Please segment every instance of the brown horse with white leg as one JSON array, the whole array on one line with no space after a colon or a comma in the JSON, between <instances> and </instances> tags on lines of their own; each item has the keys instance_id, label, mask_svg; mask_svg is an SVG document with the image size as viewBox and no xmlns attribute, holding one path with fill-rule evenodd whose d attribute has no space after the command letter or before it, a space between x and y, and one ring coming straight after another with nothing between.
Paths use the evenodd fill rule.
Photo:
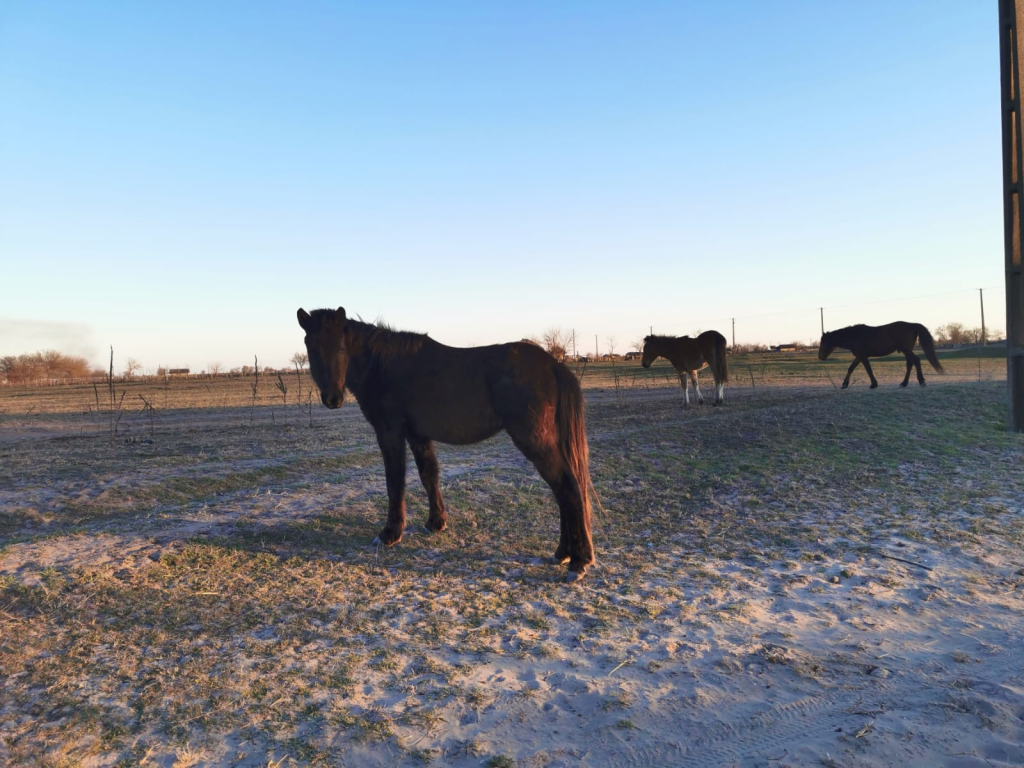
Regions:
<instances>
[{"instance_id":1,"label":"brown horse with white leg","mask_svg":"<svg viewBox=\"0 0 1024 768\"><path fill-rule=\"evenodd\" d=\"M854 353L854 360L848 370L842 385L843 390L849 386L851 375L859 364L863 365L871 381L870 389L878 388L878 384L868 360L869 357L883 357L899 351L906 357L906 374L900 386L907 387L912 368L916 368L917 379L921 387L926 385L919 357L913 351L918 339L928 361L938 373L945 372L935 353L934 341L928 329L923 324L898 321L882 326L855 325L824 333L821 339L818 354L820 360L826 360L836 347L847 349Z\"/></svg>"},{"instance_id":2,"label":"brown horse with white leg","mask_svg":"<svg viewBox=\"0 0 1024 768\"><path fill-rule=\"evenodd\" d=\"M709 367L714 378L715 390L713 405L717 406L724 401L724 384L728 382L728 368L726 356L726 338L718 332L711 330L700 334L697 338L650 335L645 337L642 355L642 366L648 369L657 357L664 357L675 367L683 389L685 405L689 405L688 385L685 377L688 373L698 403L703 404L704 400L698 387L697 372L704 367Z\"/></svg>"},{"instance_id":3,"label":"brown horse with white leg","mask_svg":"<svg viewBox=\"0 0 1024 768\"><path fill-rule=\"evenodd\" d=\"M346 386L354 395L364 415L374 429L383 456L389 504L387 522L374 541L390 546L401 539L406 522L405 502L406 444L411 450L429 500L428 529L438 532L446 527L446 508L440 490L438 461L431 441L462 445L480 442L504 429L552 489L560 510L560 538L554 556L557 563L569 562L568 581L579 580L594 560L590 520L588 452L581 387L571 371L537 346L521 342L470 348L456 348L443 345L423 334L395 331L382 325L365 323L347 317L344 309L298 310L297 317L305 336L311 375L319 388L325 407L340 408Z\"/></svg>"}]
</instances>

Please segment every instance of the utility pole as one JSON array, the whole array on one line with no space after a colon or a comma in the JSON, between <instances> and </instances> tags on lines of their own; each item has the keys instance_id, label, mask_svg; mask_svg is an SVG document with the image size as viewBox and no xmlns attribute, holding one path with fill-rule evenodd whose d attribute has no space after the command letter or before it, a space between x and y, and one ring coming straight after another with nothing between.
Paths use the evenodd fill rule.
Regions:
<instances>
[{"instance_id":1,"label":"utility pole","mask_svg":"<svg viewBox=\"0 0 1024 768\"><path fill-rule=\"evenodd\" d=\"M653 325L651 325L650 328L650 335L653 335Z\"/></svg>"},{"instance_id":2,"label":"utility pole","mask_svg":"<svg viewBox=\"0 0 1024 768\"><path fill-rule=\"evenodd\" d=\"M735 318L732 318L732 347L735 351Z\"/></svg>"},{"instance_id":3,"label":"utility pole","mask_svg":"<svg viewBox=\"0 0 1024 768\"><path fill-rule=\"evenodd\" d=\"M574 361L577 357L576 348L575 335L575 331L576 330L572 329L572 337L573 357Z\"/></svg>"},{"instance_id":4,"label":"utility pole","mask_svg":"<svg viewBox=\"0 0 1024 768\"><path fill-rule=\"evenodd\" d=\"M598 341L598 337L595 333L595 361L598 359L599 355Z\"/></svg>"},{"instance_id":5,"label":"utility pole","mask_svg":"<svg viewBox=\"0 0 1024 768\"><path fill-rule=\"evenodd\" d=\"M1022 257L1022 241L1021 200L1024 196L1024 143L1021 132L1022 101L1020 95L1022 64L1017 52L1024 48L1024 30L1020 25L1024 19L1018 18L1018 4L1013 0L999 0L999 29L1003 176L1004 248L1005 270L1007 375L1010 409L1010 430L1024 433L1024 265Z\"/></svg>"},{"instance_id":6,"label":"utility pole","mask_svg":"<svg viewBox=\"0 0 1024 768\"><path fill-rule=\"evenodd\" d=\"M987 346L987 336L986 332L984 311L983 288L979 288L981 315L981 337L983 346Z\"/></svg>"},{"instance_id":7,"label":"utility pole","mask_svg":"<svg viewBox=\"0 0 1024 768\"><path fill-rule=\"evenodd\" d=\"M823 336L824 334L823 311L823 307L820 308L821 326L821 332Z\"/></svg>"}]
</instances>

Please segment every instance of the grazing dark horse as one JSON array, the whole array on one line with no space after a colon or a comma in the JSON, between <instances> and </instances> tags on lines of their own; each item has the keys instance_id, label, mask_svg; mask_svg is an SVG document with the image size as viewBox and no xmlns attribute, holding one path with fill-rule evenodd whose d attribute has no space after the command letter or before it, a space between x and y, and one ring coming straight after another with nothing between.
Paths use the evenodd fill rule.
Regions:
<instances>
[{"instance_id":1,"label":"grazing dark horse","mask_svg":"<svg viewBox=\"0 0 1024 768\"><path fill-rule=\"evenodd\" d=\"M824 333L821 338L818 355L820 360L826 360L836 347L850 350L854 355L854 361L850 366L842 385L843 390L849 386L851 375L859 363L863 365L871 381L870 389L878 388L878 384L868 360L869 357L882 357L898 351L904 353L906 360L906 375L900 386L907 387L912 368L916 367L917 380L921 386L926 386L920 360L913 350L918 338L928 361L938 373L945 372L936 355L933 337L923 324L898 321L883 326L855 325Z\"/></svg>"},{"instance_id":2,"label":"grazing dark horse","mask_svg":"<svg viewBox=\"0 0 1024 768\"><path fill-rule=\"evenodd\" d=\"M716 389L713 404L717 407L724 399L724 384L728 382L728 369L726 357L726 341L724 335L712 330L700 334L695 340L687 336L679 337L652 335L645 337L642 355L642 366L648 369L657 357L663 357L669 360L675 368L680 379L684 394L685 406L689 405L688 385L685 377L687 373L692 382L697 402L703 405L704 401L698 386L697 371L708 366L712 372Z\"/></svg>"},{"instance_id":3,"label":"grazing dark horse","mask_svg":"<svg viewBox=\"0 0 1024 768\"><path fill-rule=\"evenodd\" d=\"M392 546L401 539L406 522L405 501L406 443L411 450L429 501L428 529L441 532L446 526L446 511L439 484L439 467L432 441L461 445L483 441L503 429L552 489L560 510L560 538L554 556L557 563L569 562L568 581L578 580L594 560L590 521L588 453L581 386L571 371L538 346L520 342L460 349L444 345L423 334L398 331L348 318L343 308L296 312L304 332L310 370L326 408L340 408L346 386L354 395L364 415L374 429L383 456L389 504L387 520L374 542Z\"/></svg>"}]
</instances>

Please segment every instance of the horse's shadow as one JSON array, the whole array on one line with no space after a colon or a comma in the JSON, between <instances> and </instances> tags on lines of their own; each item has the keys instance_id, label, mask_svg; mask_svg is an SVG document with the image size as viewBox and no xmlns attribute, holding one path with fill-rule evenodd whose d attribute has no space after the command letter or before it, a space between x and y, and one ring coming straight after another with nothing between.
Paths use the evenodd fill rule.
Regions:
<instances>
[{"instance_id":1,"label":"horse's shadow","mask_svg":"<svg viewBox=\"0 0 1024 768\"><path fill-rule=\"evenodd\" d=\"M371 569L384 568L410 574L431 575L442 569L464 573L468 579L498 573L505 577L514 577L543 566L551 581L564 581L564 567L557 565L551 556L539 551L503 551L497 554L486 538L459 535L459 521L440 533L418 523L408 525L400 542L391 546L374 543L377 522L373 516L332 512L299 519L285 519L226 526L190 541L242 552L273 555L285 561L294 558L311 563L324 561Z\"/></svg>"}]
</instances>

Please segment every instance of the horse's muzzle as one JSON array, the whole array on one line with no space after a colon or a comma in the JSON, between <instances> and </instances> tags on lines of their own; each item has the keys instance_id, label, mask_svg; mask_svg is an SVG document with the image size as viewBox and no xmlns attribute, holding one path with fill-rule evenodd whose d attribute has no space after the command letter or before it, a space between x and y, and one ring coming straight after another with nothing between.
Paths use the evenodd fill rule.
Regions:
<instances>
[{"instance_id":1,"label":"horse's muzzle","mask_svg":"<svg viewBox=\"0 0 1024 768\"><path fill-rule=\"evenodd\" d=\"M330 396L324 395L321 396L322 401L325 406L330 409L336 409L341 407L343 400L343 395L339 393Z\"/></svg>"}]
</instances>

